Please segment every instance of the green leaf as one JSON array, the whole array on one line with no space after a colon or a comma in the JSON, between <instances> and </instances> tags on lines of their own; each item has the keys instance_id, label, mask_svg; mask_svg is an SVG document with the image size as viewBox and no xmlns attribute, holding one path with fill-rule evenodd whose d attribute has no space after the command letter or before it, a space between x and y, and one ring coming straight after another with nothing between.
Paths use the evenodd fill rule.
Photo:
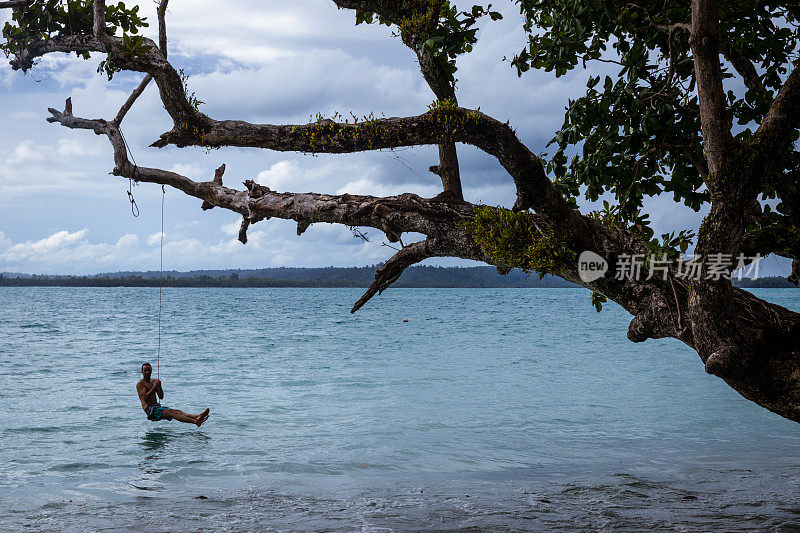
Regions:
<instances>
[{"instance_id":1,"label":"green leaf","mask_svg":"<svg viewBox=\"0 0 800 533\"><path fill-rule=\"evenodd\" d=\"M600 293L592 291L590 298L592 304L595 308L598 313L602 311L602 305L607 302L607 298Z\"/></svg>"}]
</instances>

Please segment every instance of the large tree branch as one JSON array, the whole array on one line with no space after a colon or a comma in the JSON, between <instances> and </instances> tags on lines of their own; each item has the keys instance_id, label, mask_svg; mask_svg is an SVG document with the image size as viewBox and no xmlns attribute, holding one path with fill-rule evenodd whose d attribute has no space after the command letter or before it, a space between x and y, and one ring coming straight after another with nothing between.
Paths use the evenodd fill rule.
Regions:
<instances>
[{"instance_id":1,"label":"large tree branch","mask_svg":"<svg viewBox=\"0 0 800 533\"><path fill-rule=\"evenodd\" d=\"M179 147L193 145L215 147L229 146L263 148L280 151L297 151L313 153L342 153L431 144L439 145L460 142L473 145L496 157L516 183L518 198L515 209L533 208L569 233L582 231L583 224L546 176L542 163L517 137L509 126L479 112L445 105L415 117L369 120L356 124L344 124L326 120L304 125L253 124L241 121L216 121L197 111L188 100L178 72L172 67L152 41L145 39L145 45L151 46L151 50L142 56L131 57L121 54L115 60L120 68L151 74L158 86L162 102L175 123L173 130L163 135L153 146L160 147L173 143ZM106 44L94 36L79 35L47 40L32 46L12 61L14 68L29 69L35 58L51 52L67 52L82 51L105 52L109 48L124 51L121 38L109 36Z\"/></svg>"},{"instance_id":2,"label":"large tree branch","mask_svg":"<svg viewBox=\"0 0 800 533\"><path fill-rule=\"evenodd\" d=\"M121 124L122 121L137 99L139 98L153 78L150 74L147 74L140 84L136 87L129 97L119 110L114 120L117 125Z\"/></svg>"},{"instance_id":3,"label":"large tree branch","mask_svg":"<svg viewBox=\"0 0 800 533\"><path fill-rule=\"evenodd\" d=\"M357 301L350 312L355 313L376 294L381 293L399 278L405 269L410 266L431 257L448 255L448 248L441 245L436 238L431 238L404 247L377 270L374 281L363 296Z\"/></svg>"},{"instance_id":4,"label":"large tree branch","mask_svg":"<svg viewBox=\"0 0 800 533\"><path fill-rule=\"evenodd\" d=\"M515 209L533 208L539 213L576 231L581 231L582 225L570 206L556 190L546 175L541 161L517 137L509 126L477 111L443 106L414 117L378 119L355 124L346 124L325 120L305 125L281 125L253 124L237 121L211 121L201 134L184 129L174 130L164 135L154 146L176 145L233 146L265 148L280 151L299 151L313 153L344 153L401 147L459 142L476 146L496 158L511 176L516 185L518 198Z\"/></svg>"},{"instance_id":5,"label":"large tree branch","mask_svg":"<svg viewBox=\"0 0 800 533\"><path fill-rule=\"evenodd\" d=\"M692 0L692 13L690 45L693 53L704 148L708 160L709 170L712 177L708 187L715 192L718 186L713 178L722 171L729 156L733 142L727 110L727 104L722 79L722 74L719 57L719 20L717 0Z\"/></svg>"},{"instance_id":6,"label":"large tree branch","mask_svg":"<svg viewBox=\"0 0 800 533\"><path fill-rule=\"evenodd\" d=\"M159 37L159 47L162 54L165 59L167 58L167 47L166 18L166 12L169 0L160 0L157 7L157 18L159 23L158 27Z\"/></svg>"},{"instance_id":7,"label":"large tree branch","mask_svg":"<svg viewBox=\"0 0 800 533\"><path fill-rule=\"evenodd\" d=\"M768 94L754 65L742 52L739 48L729 41L721 41L720 48L724 56L731 64L741 77L746 87L756 93L758 97L764 100L768 99Z\"/></svg>"},{"instance_id":8,"label":"large tree branch","mask_svg":"<svg viewBox=\"0 0 800 533\"><path fill-rule=\"evenodd\" d=\"M791 143L791 132L800 127L800 62L798 62L773 101L769 109L755 135L756 146L759 158L768 163L780 152Z\"/></svg>"},{"instance_id":9,"label":"large tree branch","mask_svg":"<svg viewBox=\"0 0 800 533\"><path fill-rule=\"evenodd\" d=\"M422 44L438 22L440 8L443 3L441 0L424 4L403 1L390 3L372 0L335 0L336 5L341 8L371 12L396 25L400 30L402 41L416 54L423 77L439 101L457 102L453 77L448 71L448 62L446 57L436 56ZM441 179L444 191L457 200L463 200L463 195L456 146L454 142L444 142L439 145L439 164L430 167L431 172L437 174ZM422 24L404 24L411 19L425 22Z\"/></svg>"},{"instance_id":10,"label":"large tree branch","mask_svg":"<svg viewBox=\"0 0 800 533\"><path fill-rule=\"evenodd\" d=\"M93 35L102 42L108 42L108 37L106 30L106 13L105 0L94 0L93 7Z\"/></svg>"},{"instance_id":11,"label":"large tree branch","mask_svg":"<svg viewBox=\"0 0 800 533\"><path fill-rule=\"evenodd\" d=\"M50 108L48 122L57 123L69 128L89 130L108 137L113 149L115 167L112 174L140 181L172 186L207 203L207 207L220 207L234 211L255 222L273 217L291 219L304 224L324 222L377 228L386 233L392 242L405 232L415 232L431 236L454 231L454 221L474 215L474 206L437 199L426 200L412 194L384 198L358 195L331 195L311 193L280 193L251 181L246 181L247 191L237 191L222 185L223 166L217 172L214 179L206 182L197 182L173 172L133 165L129 160L127 151L118 123L101 119L87 119L74 116L69 98L63 112Z\"/></svg>"},{"instance_id":12,"label":"large tree branch","mask_svg":"<svg viewBox=\"0 0 800 533\"><path fill-rule=\"evenodd\" d=\"M494 263L460 225L461 221L474 217L477 206L464 202L452 202L445 199L424 199L410 193L386 198L358 195L331 195L312 193L280 193L251 181L244 182L248 190L238 191L222 185L222 166L213 180L198 182L173 172L134 165L129 161L126 147L118 124L100 119L87 119L74 116L69 99L64 112L49 109L52 116L47 120L69 128L89 130L108 137L114 152L114 175L136 180L171 186L203 201L204 208L219 207L234 211L243 217L245 233L249 225L272 217L295 220L298 224L298 233L302 233L311 224L323 222L375 228L384 232L390 241L397 242L402 233L420 233L428 237L427 244L412 247L379 273L375 287L377 291L383 290L394 277L397 265L402 265L409 258L421 258L420 249L432 256L445 255ZM585 223L585 229L568 242L577 249L587 248L609 257L622 252L643 253L646 249L643 243L629 232L604 226L596 221L585 220L576 212L572 212ZM626 281L602 279L589 285L594 289L616 297L631 312L638 314L649 305L643 295L654 289ZM530 222L540 228L553 228L554 224L541 215L530 215ZM576 265L565 265L564 276L581 284ZM652 336L668 336L671 326L650 327Z\"/></svg>"},{"instance_id":13,"label":"large tree branch","mask_svg":"<svg viewBox=\"0 0 800 533\"><path fill-rule=\"evenodd\" d=\"M7 0L5 1L0 1L0 9L5 8L9 8L24 7L33 4L38 0Z\"/></svg>"}]
</instances>

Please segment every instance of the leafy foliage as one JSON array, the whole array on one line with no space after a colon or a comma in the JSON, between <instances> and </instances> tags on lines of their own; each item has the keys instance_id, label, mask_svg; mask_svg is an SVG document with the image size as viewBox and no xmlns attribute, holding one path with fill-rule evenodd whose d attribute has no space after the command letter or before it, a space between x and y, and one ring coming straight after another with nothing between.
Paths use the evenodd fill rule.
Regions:
<instances>
[{"instance_id":1,"label":"leafy foliage","mask_svg":"<svg viewBox=\"0 0 800 533\"><path fill-rule=\"evenodd\" d=\"M388 8L384 14L361 10L356 11L356 24L377 22L389 26L396 24L404 43L420 54L427 53L441 60L446 66L448 74L452 80L456 70L456 59L459 55L471 52L477 40L477 20L488 15L493 21L503 18L499 12L491 11L491 3L486 7L475 5L468 11L460 11L447 0L408 0L395 3L400 5Z\"/></svg>"},{"instance_id":2,"label":"leafy foliage","mask_svg":"<svg viewBox=\"0 0 800 533\"><path fill-rule=\"evenodd\" d=\"M190 106L196 111L199 109L199 106L205 103L197 97L194 91L190 92L189 88L188 83L189 76L185 73L184 69L179 69L179 74L187 100Z\"/></svg>"},{"instance_id":3,"label":"leafy foliage","mask_svg":"<svg viewBox=\"0 0 800 533\"><path fill-rule=\"evenodd\" d=\"M36 2L25 7L15 8L12 15L12 22L7 22L2 30L6 42L0 43L0 48L7 57L51 38L60 38L76 35L93 34L93 0L47 0L43 2ZM117 31L122 30L125 47L123 54L140 54L147 51L148 47L143 44L141 37L137 35L140 29L149 26L145 17L139 17L139 5L128 8L123 2L106 6L106 34L115 35ZM105 72L111 78L119 69L113 66L113 57L109 57L103 63L98 71ZM82 52L77 55L87 60L90 56L89 52Z\"/></svg>"},{"instance_id":4,"label":"leafy foliage","mask_svg":"<svg viewBox=\"0 0 800 533\"><path fill-rule=\"evenodd\" d=\"M606 297L600 293L593 291L590 296L590 300L592 304L595 308L598 313L602 311L602 305L607 302L607 297Z\"/></svg>"},{"instance_id":5,"label":"leafy foliage","mask_svg":"<svg viewBox=\"0 0 800 533\"><path fill-rule=\"evenodd\" d=\"M677 233L673 232L662 234L660 239L654 237L654 233L648 224L649 215L637 211L632 220L626 221L622 219L617 208L610 205L608 201L603 200L603 209L589 212L587 216L608 226L613 226L631 230L636 235L642 239L652 254L659 256L666 253L669 258L676 258L687 251L696 236L692 230L684 229Z\"/></svg>"},{"instance_id":6,"label":"leafy foliage","mask_svg":"<svg viewBox=\"0 0 800 533\"><path fill-rule=\"evenodd\" d=\"M505 209L485 206L478 209L474 218L463 221L461 227L473 236L476 242L489 257L497 264L520 269L527 274L535 270L541 279L546 274L559 274L564 268L572 267L577 259L576 253L556 238L554 234L547 229L537 227L533 222L529 212L515 212Z\"/></svg>"},{"instance_id":7,"label":"leafy foliage","mask_svg":"<svg viewBox=\"0 0 800 533\"><path fill-rule=\"evenodd\" d=\"M98 73L105 73L110 81L115 73L123 70L118 64L120 60L130 59L143 55L150 51L151 46L144 44L142 36L137 35L132 37L127 34L123 34L123 49L118 52L113 50L108 52L106 59L101 62L98 67ZM190 103L196 108L191 98ZM194 92L191 97L194 98Z\"/></svg>"},{"instance_id":8,"label":"leafy foliage","mask_svg":"<svg viewBox=\"0 0 800 533\"><path fill-rule=\"evenodd\" d=\"M589 77L585 96L569 102L563 124L550 143L556 147L548 166L560 191L573 199L582 193L593 201L610 192L617 201L620 220L636 222L643 198L671 192L675 200L697 210L710 199L703 183L704 164L693 66L685 24L690 23L690 3L676 0L630 2L619 0L516 0L523 16L529 42L511 61L520 75L533 68L562 75L591 61L601 62L608 74ZM738 54L756 67L763 90L728 91L729 111L739 141L745 142L751 135L754 123L760 123L787 72L787 67L797 60L800 41L800 3L768 0L734 0L720 3L720 47L730 58ZM785 170L800 168L797 153L788 146L786 154L775 154ZM775 197L775 190L768 186L762 193L767 197ZM723 77L735 76L728 65Z\"/></svg>"}]
</instances>

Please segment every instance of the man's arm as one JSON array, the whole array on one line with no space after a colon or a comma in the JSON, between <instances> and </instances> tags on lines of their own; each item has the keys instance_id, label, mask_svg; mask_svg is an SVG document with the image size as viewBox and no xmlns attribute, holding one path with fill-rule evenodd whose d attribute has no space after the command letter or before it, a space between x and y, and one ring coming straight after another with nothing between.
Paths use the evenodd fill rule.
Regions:
<instances>
[{"instance_id":1,"label":"man's arm","mask_svg":"<svg viewBox=\"0 0 800 533\"><path fill-rule=\"evenodd\" d=\"M157 387L156 391L160 400L164 398L164 395L163 388L162 388L160 380L156 380L157 382Z\"/></svg>"},{"instance_id":2,"label":"man's arm","mask_svg":"<svg viewBox=\"0 0 800 533\"><path fill-rule=\"evenodd\" d=\"M155 390L160 388L160 380L153 380L153 383L149 391L144 383L137 384L137 389L141 398L141 399L145 400L152 395ZM161 392L160 397L163 398L163 392Z\"/></svg>"}]
</instances>

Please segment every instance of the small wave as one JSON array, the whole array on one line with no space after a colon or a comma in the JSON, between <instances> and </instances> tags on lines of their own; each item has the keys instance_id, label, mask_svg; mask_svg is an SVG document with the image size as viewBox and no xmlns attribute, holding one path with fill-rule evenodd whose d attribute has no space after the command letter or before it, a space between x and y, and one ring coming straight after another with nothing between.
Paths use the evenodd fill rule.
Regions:
<instances>
[{"instance_id":1,"label":"small wave","mask_svg":"<svg viewBox=\"0 0 800 533\"><path fill-rule=\"evenodd\" d=\"M319 385L319 381L315 380L301 379L294 380L283 380L279 381L279 385L284 386L314 386Z\"/></svg>"},{"instance_id":2,"label":"small wave","mask_svg":"<svg viewBox=\"0 0 800 533\"><path fill-rule=\"evenodd\" d=\"M73 462L71 463L60 464L52 466L49 470L53 471L68 472L89 470L108 467L109 465L105 464L84 462Z\"/></svg>"},{"instance_id":3,"label":"small wave","mask_svg":"<svg viewBox=\"0 0 800 533\"><path fill-rule=\"evenodd\" d=\"M31 427L9 428L4 431L5 433L15 435L19 434L40 433L54 433L62 430L62 427L54 426L47 426L43 427Z\"/></svg>"},{"instance_id":4,"label":"small wave","mask_svg":"<svg viewBox=\"0 0 800 533\"><path fill-rule=\"evenodd\" d=\"M154 491L156 492L165 490L160 486L146 486L138 484L132 482L128 482L127 485L141 491L145 491L150 492Z\"/></svg>"}]
</instances>

